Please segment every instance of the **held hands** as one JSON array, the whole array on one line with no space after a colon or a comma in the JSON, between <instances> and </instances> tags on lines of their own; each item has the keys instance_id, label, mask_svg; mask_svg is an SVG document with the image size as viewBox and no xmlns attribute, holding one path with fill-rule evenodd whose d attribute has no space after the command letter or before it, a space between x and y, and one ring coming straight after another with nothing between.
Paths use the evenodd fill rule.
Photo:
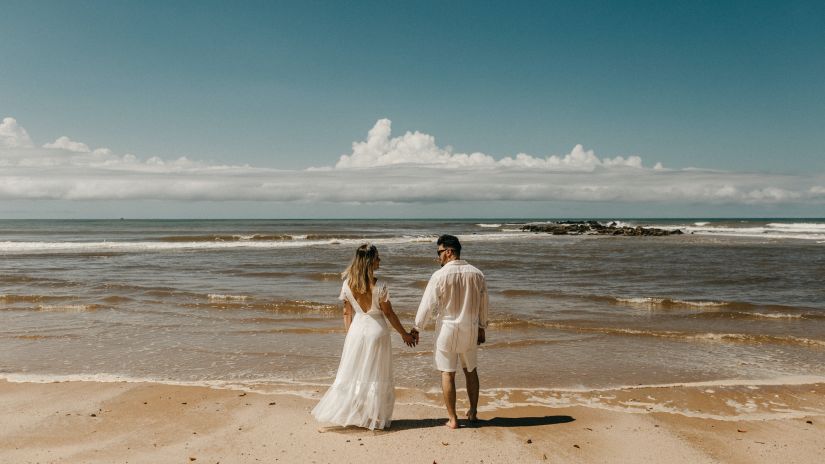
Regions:
<instances>
[{"instance_id":1,"label":"held hands","mask_svg":"<svg viewBox=\"0 0 825 464\"><path fill-rule=\"evenodd\" d=\"M486 339L486 335L485 330L484 328L479 328L478 330L478 334L477 345L479 345L485 343Z\"/></svg>"},{"instance_id":2,"label":"held hands","mask_svg":"<svg viewBox=\"0 0 825 464\"><path fill-rule=\"evenodd\" d=\"M412 329L411 329L410 333L414 339L416 345L417 344L418 344L420 337L419 331L414 328Z\"/></svg>"},{"instance_id":3,"label":"held hands","mask_svg":"<svg viewBox=\"0 0 825 464\"><path fill-rule=\"evenodd\" d=\"M415 347L417 343L417 336L415 336L411 333L402 333L402 338L405 344L410 347Z\"/></svg>"}]
</instances>

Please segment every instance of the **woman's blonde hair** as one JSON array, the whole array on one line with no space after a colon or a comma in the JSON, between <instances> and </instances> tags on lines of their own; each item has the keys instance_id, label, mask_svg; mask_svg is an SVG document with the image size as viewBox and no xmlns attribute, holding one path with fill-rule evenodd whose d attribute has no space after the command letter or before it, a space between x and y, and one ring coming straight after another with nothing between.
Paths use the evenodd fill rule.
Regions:
<instances>
[{"instance_id":1,"label":"woman's blonde hair","mask_svg":"<svg viewBox=\"0 0 825 464\"><path fill-rule=\"evenodd\" d=\"M342 274L343 279L348 280L348 284L353 293L360 294L365 294L369 292L372 286L374 279L374 267L375 263L378 258L378 252L376 246L369 244L364 244L358 247L352 260L348 267Z\"/></svg>"}]
</instances>

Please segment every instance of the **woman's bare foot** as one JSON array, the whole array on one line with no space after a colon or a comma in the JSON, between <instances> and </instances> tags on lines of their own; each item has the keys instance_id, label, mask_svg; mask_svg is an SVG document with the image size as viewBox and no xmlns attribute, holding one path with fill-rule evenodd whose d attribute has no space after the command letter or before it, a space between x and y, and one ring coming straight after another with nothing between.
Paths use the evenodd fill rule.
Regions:
<instances>
[{"instance_id":1,"label":"woman's bare foot","mask_svg":"<svg viewBox=\"0 0 825 464\"><path fill-rule=\"evenodd\" d=\"M457 419L452 419L451 417L445 424L445 426L451 429L456 429L459 427Z\"/></svg>"}]
</instances>

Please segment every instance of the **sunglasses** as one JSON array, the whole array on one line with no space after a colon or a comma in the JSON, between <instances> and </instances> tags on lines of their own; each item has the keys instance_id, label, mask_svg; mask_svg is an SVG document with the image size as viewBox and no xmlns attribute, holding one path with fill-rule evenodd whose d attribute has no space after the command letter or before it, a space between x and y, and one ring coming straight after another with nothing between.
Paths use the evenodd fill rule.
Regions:
<instances>
[{"instance_id":1,"label":"sunglasses","mask_svg":"<svg viewBox=\"0 0 825 464\"><path fill-rule=\"evenodd\" d=\"M449 249L443 248L445 249L441 249L437 250L437 256L440 257L442 252L444 252L448 250Z\"/></svg>"}]
</instances>

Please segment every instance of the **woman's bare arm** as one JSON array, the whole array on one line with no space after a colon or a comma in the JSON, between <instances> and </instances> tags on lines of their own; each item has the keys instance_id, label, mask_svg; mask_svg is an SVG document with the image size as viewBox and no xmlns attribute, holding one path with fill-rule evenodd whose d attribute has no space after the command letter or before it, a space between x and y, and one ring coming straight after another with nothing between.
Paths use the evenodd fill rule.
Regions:
<instances>
[{"instance_id":1,"label":"woman's bare arm","mask_svg":"<svg viewBox=\"0 0 825 464\"><path fill-rule=\"evenodd\" d=\"M404 329L393 309L390 301L386 301L379 304L381 310L394 329L402 336L404 343L411 347L416 345L413 336Z\"/></svg>"},{"instance_id":2,"label":"woman's bare arm","mask_svg":"<svg viewBox=\"0 0 825 464\"><path fill-rule=\"evenodd\" d=\"M354 311L353 313L353 308L349 302L350 301L344 301L344 312L343 319L346 332L348 332L353 319Z\"/></svg>"}]
</instances>

